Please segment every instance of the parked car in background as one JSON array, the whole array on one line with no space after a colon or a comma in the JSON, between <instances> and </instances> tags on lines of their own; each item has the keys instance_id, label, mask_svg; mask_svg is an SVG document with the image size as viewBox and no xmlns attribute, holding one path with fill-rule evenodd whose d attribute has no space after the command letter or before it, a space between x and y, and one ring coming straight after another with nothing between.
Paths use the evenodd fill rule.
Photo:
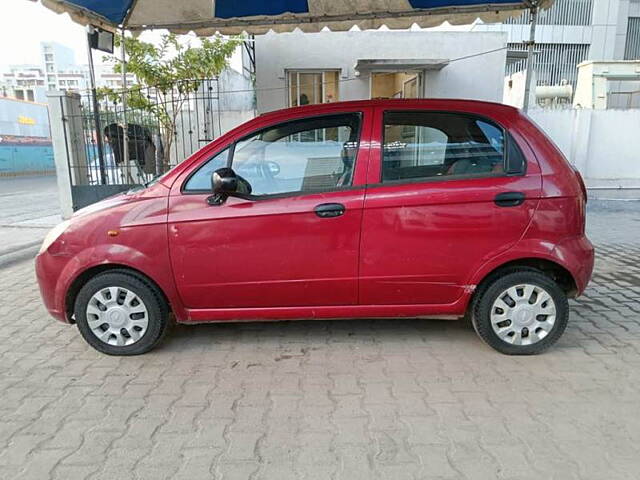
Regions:
<instances>
[{"instance_id":1,"label":"parked car in background","mask_svg":"<svg viewBox=\"0 0 640 480\"><path fill-rule=\"evenodd\" d=\"M556 146L519 110L503 105L462 100L381 100L305 106L265 114L227 133L145 188L119 195L81 210L47 235L35 265L45 306L56 319L76 324L86 341L101 352L120 356L148 352L163 338L172 314L179 323L374 317L460 318L468 314L479 336L494 349L507 354L535 354L554 344L566 328L569 312L567 298L580 296L591 277L595 251L585 235L586 190L578 173L566 161Z\"/></svg>"}]
</instances>

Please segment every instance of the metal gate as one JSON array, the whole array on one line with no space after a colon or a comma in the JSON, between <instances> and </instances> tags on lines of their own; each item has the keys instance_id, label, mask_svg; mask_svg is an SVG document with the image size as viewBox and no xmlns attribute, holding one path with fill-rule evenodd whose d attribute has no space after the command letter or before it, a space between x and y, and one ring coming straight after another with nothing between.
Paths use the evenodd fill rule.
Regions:
<instances>
[{"instance_id":1,"label":"metal gate","mask_svg":"<svg viewBox=\"0 0 640 480\"><path fill-rule=\"evenodd\" d=\"M112 195L147 183L157 176L162 174L220 135L221 128L218 78L187 80L169 90L163 91L157 87L133 87L127 91L127 109L123 107L117 96L99 95L95 103L90 90L76 97L78 105L62 110L62 120L66 124L65 139L73 211ZM124 126L127 125L126 136Z\"/></svg>"}]
</instances>

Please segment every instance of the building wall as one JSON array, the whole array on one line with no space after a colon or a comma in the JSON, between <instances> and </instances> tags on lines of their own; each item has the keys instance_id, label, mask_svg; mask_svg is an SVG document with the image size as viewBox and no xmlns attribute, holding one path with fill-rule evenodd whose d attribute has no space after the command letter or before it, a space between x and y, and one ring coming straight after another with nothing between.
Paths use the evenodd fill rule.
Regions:
<instances>
[{"instance_id":1,"label":"building wall","mask_svg":"<svg viewBox=\"0 0 640 480\"><path fill-rule=\"evenodd\" d=\"M56 42L41 42L40 47L43 64L52 63L54 66L54 71L62 69L70 68L75 65L75 56L74 52L71 48ZM51 55L51 57L46 57L46 55Z\"/></svg>"},{"instance_id":2,"label":"building wall","mask_svg":"<svg viewBox=\"0 0 640 480\"><path fill-rule=\"evenodd\" d=\"M640 16L640 0L556 0L550 9L541 12L536 30L536 49L540 52L536 59L536 70L539 85L560 85L565 79L575 87L577 78L577 65L585 61L622 60L631 47L628 42L633 42L633 35L629 35L630 18ZM521 15L510 19L505 24L477 24L472 27L474 31L502 31L507 33L510 50L525 50L526 46L523 42L528 41L530 32L530 14L526 12ZM506 73L511 74L525 69L525 61L510 64Z\"/></svg>"},{"instance_id":3,"label":"building wall","mask_svg":"<svg viewBox=\"0 0 640 480\"><path fill-rule=\"evenodd\" d=\"M358 59L452 59L498 49L506 45L506 35L502 33L403 31L377 31L324 32L303 34L299 32L277 34L273 33L256 37L256 73L257 107L259 113L287 107L286 70L340 70L339 100L370 99L369 73L363 72L356 78L354 67ZM424 97L445 98L449 97L501 101L506 53L504 49L492 53L454 62L439 71L430 71L425 74Z\"/></svg>"},{"instance_id":4,"label":"building wall","mask_svg":"<svg viewBox=\"0 0 640 480\"><path fill-rule=\"evenodd\" d=\"M13 99L0 97L0 136L10 136L49 137L49 122L47 105L37 103L21 101Z\"/></svg>"},{"instance_id":5,"label":"building wall","mask_svg":"<svg viewBox=\"0 0 640 480\"><path fill-rule=\"evenodd\" d=\"M591 15L586 17L581 14L572 14L568 11L565 17L565 24L555 20L552 24L546 24L543 16L536 29L536 42L551 44L585 44L589 46L588 58L594 60L623 59L628 16L635 10L633 4L638 0L592 0ZM529 39L530 30L528 12L521 17L514 19L507 23L497 24L476 25L473 30L482 31L502 31L508 33L508 43L520 43ZM587 2L577 2L573 0L557 0L552 8L559 9L571 3L575 5L575 9L586 8Z\"/></svg>"}]
</instances>

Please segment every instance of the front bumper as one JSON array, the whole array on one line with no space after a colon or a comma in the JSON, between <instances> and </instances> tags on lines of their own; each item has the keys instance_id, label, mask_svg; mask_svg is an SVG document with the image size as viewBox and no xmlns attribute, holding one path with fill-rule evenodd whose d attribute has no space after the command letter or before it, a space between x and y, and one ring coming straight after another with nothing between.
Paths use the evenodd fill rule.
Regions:
<instances>
[{"instance_id":1,"label":"front bumper","mask_svg":"<svg viewBox=\"0 0 640 480\"><path fill-rule=\"evenodd\" d=\"M71 323L66 313L65 296L66 289L60 285L60 275L65 263L61 257L55 257L46 251L36 255L35 266L35 270L41 296L45 306L49 313L57 320L66 323Z\"/></svg>"}]
</instances>

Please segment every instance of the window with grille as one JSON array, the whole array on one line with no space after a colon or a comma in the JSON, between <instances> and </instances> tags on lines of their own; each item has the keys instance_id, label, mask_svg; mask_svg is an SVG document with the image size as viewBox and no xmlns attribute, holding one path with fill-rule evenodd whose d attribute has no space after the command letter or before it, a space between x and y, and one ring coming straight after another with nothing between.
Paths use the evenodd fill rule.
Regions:
<instances>
[{"instance_id":1,"label":"window with grille","mask_svg":"<svg viewBox=\"0 0 640 480\"><path fill-rule=\"evenodd\" d=\"M627 34L626 41L624 59L627 60L636 60L640 59L640 17L629 17L628 20Z\"/></svg>"},{"instance_id":2,"label":"window with grille","mask_svg":"<svg viewBox=\"0 0 640 480\"><path fill-rule=\"evenodd\" d=\"M582 26L591 25L592 14L593 10L593 0L556 0L550 8L539 12L538 19L538 23L544 25L573 25ZM525 11L522 15L507 20L505 23L510 24L530 24L530 15L529 11Z\"/></svg>"},{"instance_id":3,"label":"window with grille","mask_svg":"<svg viewBox=\"0 0 640 480\"><path fill-rule=\"evenodd\" d=\"M560 85L564 79L575 87L577 80L577 65L588 58L589 48L589 44L562 44L540 43L535 46L536 51L535 68L538 85ZM522 60L507 66L507 76L526 69L526 60ZM514 50L526 51L527 47L520 43L509 43L508 48Z\"/></svg>"}]
</instances>

